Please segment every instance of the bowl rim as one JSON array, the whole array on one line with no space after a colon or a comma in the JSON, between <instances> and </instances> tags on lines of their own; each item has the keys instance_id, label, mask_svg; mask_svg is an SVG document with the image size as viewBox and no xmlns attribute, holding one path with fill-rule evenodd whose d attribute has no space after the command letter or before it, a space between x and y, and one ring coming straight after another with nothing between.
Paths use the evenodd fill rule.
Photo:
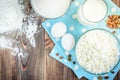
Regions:
<instances>
[{"instance_id":1,"label":"bowl rim","mask_svg":"<svg viewBox=\"0 0 120 80\"><path fill-rule=\"evenodd\" d=\"M103 75L108 73L112 71L117 67L120 62L120 43L119 39L108 30L99 28L93 28L95 29L91 29L82 34L77 41L75 48L75 54L74 52L75 58L76 60L79 65L85 72L95 75ZM116 40L119 46L118 50L119 48L119 54L117 62L114 64L108 72L98 73L97 74L89 71L87 70L82 66L81 65L77 59L76 54L78 53L76 53L78 42L79 42L81 37L85 34L90 31L94 31L92 30L100 30L110 33Z\"/></svg>"},{"instance_id":2,"label":"bowl rim","mask_svg":"<svg viewBox=\"0 0 120 80\"><path fill-rule=\"evenodd\" d=\"M71 4L72 4L72 0L70 0L69 5L67 8L68 9L64 12L65 13L60 16L51 18L50 17L46 17L39 13L39 12L36 8L34 3L32 2L35 0L30 0L31 5L34 11L42 17L48 19L55 19L61 17L65 15L69 9Z\"/></svg>"}]
</instances>

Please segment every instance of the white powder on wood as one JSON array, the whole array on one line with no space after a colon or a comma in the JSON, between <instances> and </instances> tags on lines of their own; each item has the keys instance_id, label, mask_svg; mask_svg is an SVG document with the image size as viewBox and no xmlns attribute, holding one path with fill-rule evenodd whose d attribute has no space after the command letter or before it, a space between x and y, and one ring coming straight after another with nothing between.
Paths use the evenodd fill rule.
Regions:
<instances>
[{"instance_id":1,"label":"white powder on wood","mask_svg":"<svg viewBox=\"0 0 120 80\"><path fill-rule=\"evenodd\" d=\"M4 48L2 49L7 48L9 49L12 44L10 40L9 39L5 39L2 35L0 38L0 48Z\"/></svg>"},{"instance_id":2,"label":"white powder on wood","mask_svg":"<svg viewBox=\"0 0 120 80\"><path fill-rule=\"evenodd\" d=\"M18 53L19 55L19 49L17 45L17 42L15 40L11 39L1 36L0 37L0 49L7 49L11 51L11 55L16 56Z\"/></svg>"},{"instance_id":3,"label":"white powder on wood","mask_svg":"<svg viewBox=\"0 0 120 80\"><path fill-rule=\"evenodd\" d=\"M20 8L20 5L18 4L18 0L0 0L0 33L2 33L10 31L10 32L21 28L22 26L22 12Z\"/></svg>"},{"instance_id":4,"label":"white powder on wood","mask_svg":"<svg viewBox=\"0 0 120 80\"><path fill-rule=\"evenodd\" d=\"M118 47L119 44L116 38L108 32L103 30L92 30L87 32L82 36L81 37L77 44L76 49L76 57L79 63L83 68L89 72L97 74L106 73L104 72L109 72L114 66L118 61L119 59L119 51Z\"/></svg>"},{"instance_id":5,"label":"white powder on wood","mask_svg":"<svg viewBox=\"0 0 120 80\"><path fill-rule=\"evenodd\" d=\"M34 36L36 32L37 34L37 30L38 26L34 23L30 23L27 27L25 27L23 31L26 35L26 36L29 40L31 45L34 47L36 47L36 44Z\"/></svg>"}]
</instances>

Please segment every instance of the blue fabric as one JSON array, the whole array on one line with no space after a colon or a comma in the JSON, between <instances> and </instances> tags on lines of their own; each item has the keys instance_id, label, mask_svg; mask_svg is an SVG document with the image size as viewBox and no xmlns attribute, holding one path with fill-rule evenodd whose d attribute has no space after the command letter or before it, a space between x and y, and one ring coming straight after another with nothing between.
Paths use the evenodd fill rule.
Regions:
<instances>
[{"instance_id":1,"label":"blue fabric","mask_svg":"<svg viewBox=\"0 0 120 80\"><path fill-rule=\"evenodd\" d=\"M64 16L54 19L50 19L42 23L42 25L49 35L55 44L55 46L50 54L50 56L57 60L68 67L73 70L73 71L79 79L80 78L84 76L90 80L96 79L97 80L97 77L100 76L105 77L103 76L107 75L109 76L109 80L113 80L113 79L119 70L120 68L120 60L116 67L112 70L116 73L112 74L111 72L105 73L107 74L102 74L98 75L92 74L84 70L78 63L75 56L75 47L72 50L68 51L72 56L72 61L68 61L68 56L65 55L65 52L68 52L62 47L61 42L61 38L62 38L61 36L59 40L56 40L56 38L52 36L51 31L53 25L58 22L64 22L62 23L66 24L67 28L67 32L64 34L68 33L72 34L74 36L75 40L76 43L75 42L75 46L77 42L79 40L80 36L84 34L84 32L82 32L82 29L85 29L86 31L94 29L102 29L106 30L110 32L114 31L113 30L107 27L105 22L107 18L107 16L112 14L116 14L120 15L120 9L110 0L105 0L106 3L108 7L108 13L106 17L105 17L103 21L100 22L95 25L89 26L84 26L80 23L79 23L77 19L72 18L73 15L77 13L78 7L77 5L76 7L76 3L81 5L85 0L76 0L73 2L72 3L70 7ZM117 30L118 33L115 34L116 38L118 38L118 39L120 43L120 39L118 37L120 34L120 29ZM116 12L112 12L111 10L112 8L116 8ZM75 27L74 28L74 29L72 32L70 29L71 26ZM59 56L56 56L56 53L59 53ZM63 56L63 58L61 59L58 57ZM73 61L77 62L75 63L77 64L73 64ZM49 25L49 26L47 25L48 23ZM104 80L104 78L102 79Z\"/></svg>"}]
</instances>

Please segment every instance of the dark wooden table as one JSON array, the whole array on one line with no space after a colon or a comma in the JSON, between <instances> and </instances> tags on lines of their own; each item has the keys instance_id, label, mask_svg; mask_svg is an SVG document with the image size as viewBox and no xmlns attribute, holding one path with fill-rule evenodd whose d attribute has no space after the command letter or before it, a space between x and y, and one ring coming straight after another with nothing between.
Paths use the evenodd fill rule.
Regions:
<instances>
[{"instance_id":1,"label":"dark wooden table","mask_svg":"<svg viewBox=\"0 0 120 80\"><path fill-rule=\"evenodd\" d=\"M37 33L35 37L36 37L37 48L36 46L36 48L32 48L30 45L28 51L30 53L27 61L27 64L22 64L20 63L22 62L17 59L16 58L14 63L12 62L14 65L16 62L16 66L12 68L13 71L10 73L9 74L9 70L11 70L11 68L9 68L9 65L2 65L2 67L0 67L0 80L87 80L84 78L78 79L72 71L73 70L71 70L59 62L49 56L49 52L50 52L54 45L53 43L43 28L41 28L39 33ZM115 80L120 80L120 70L114 79ZM112 0L119 6L120 6L120 0ZM10 69L6 70L6 68L7 67ZM12 77L8 77L11 75L12 75ZM6 74L7 72L8 74L8 75ZM1 61L0 63L1 65Z\"/></svg>"}]
</instances>

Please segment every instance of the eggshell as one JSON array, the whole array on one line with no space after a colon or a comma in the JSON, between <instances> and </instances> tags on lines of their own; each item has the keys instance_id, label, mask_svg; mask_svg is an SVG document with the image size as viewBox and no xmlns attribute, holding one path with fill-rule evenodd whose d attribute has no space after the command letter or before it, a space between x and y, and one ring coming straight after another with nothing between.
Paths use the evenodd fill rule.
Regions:
<instances>
[{"instance_id":1,"label":"eggshell","mask_svg":"<svg viewBox=\"0 0 120 80\"><path fill-rule=\"evenodd\" d=\"M69 51L73 49L75 45L75 39L73 35L68 33L66 34L62 37L61 42L62 45L65 50Z\"/></svg>"},{"instance_id":2,"label":"eggshell","mask_svg":"<svg viewBox=\"0 0 120 80\"><path fill-rule=\"evenodd\" d=\"M53 37L59 38L65 34L67 30L67 29L66 25L62 22L59 22L57 23L52 26L51 33Z\"/></svg>"}]
</instances>

